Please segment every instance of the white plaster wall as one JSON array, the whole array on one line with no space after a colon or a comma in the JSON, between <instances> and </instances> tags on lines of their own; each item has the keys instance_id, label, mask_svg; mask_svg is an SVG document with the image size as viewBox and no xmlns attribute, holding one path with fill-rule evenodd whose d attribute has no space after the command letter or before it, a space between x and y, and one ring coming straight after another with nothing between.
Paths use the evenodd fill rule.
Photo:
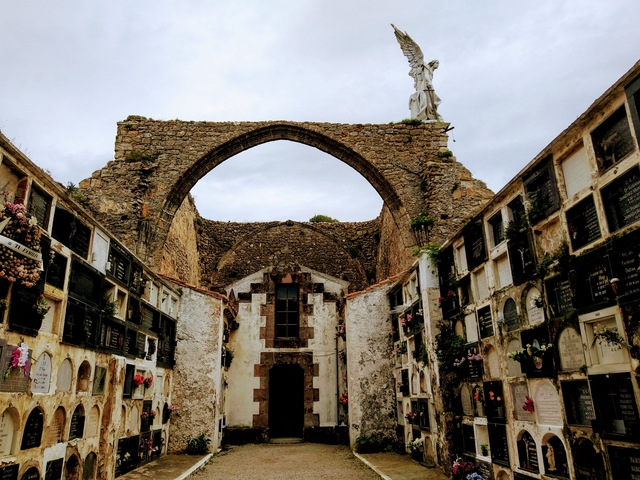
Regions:
<instances>
[{"instance_id":1,"label":"white plaster wall","mask_svg":"<svg viewBox=\"0 0 640 480\"><path fill-rule=\"evenodd\" d=\"M337 424L336 366L336 342L335 327L337 323L336 306L334 302L323 303L323 293L309 295L308 302L314 304L314 315L308 318L309 326L314 327L314 338L309 340L309 347L314 353L314 363L319 364L319 376L313 378L313 387L319 389L319 402L314 402L314 413L319 415L320 426L333 426Z\"/></svg>"},{"instance_id":2,"label":"white plaster wall","mask_svg":"<svg viewBox=\"0 0 640 480\"><path fill-rule=\"evenodd\" d=\"M260 388L260 378L254 376L254 365L260 364L260 353L264 348L264 340L260 339L260 327L266 326L266 318L260 316L261 307L266 301L266 294L253 294L251 303L239 303L239 310L236 320L239 324L239 328L232 334L228 347L234 351L234 357L229 369L228 382L228 389L226 393L227 424L231 426L242 426L251 427L253 423L253 415L259 413L259 403L253 401L253 391ZM245 291L242 286L236 287L240 289L235 291ZM244 286L248 292L249 285Z\"/></svg>"},{"instance_id":3,"label":"white plaster wall","mask_svg":"<svg viewBox=\"0 0 640 480\"><path fill-rule=\"evenodd\" d=\"M221 352L223 328L223 302L220 298L184 287L181 300L179 320L177 324L177 345L175 354L176 360L174 371L172 399L177 411L173 414L169 442L171 452L182 451L186 446L186 442L189 436L197 436L203 433L212 439L218 439L218 421L222 413L218 403L221 372Z\"/></svg>"},{"instance_id":4,"label":"white plaster wall","mask_svg":"<svg viewBox=\"0 0 640 480\"><path fill-rule=\"evenodd\" d=\"M355 440L358 436L395 436L396 413L395 392L395 384L391 354L392 344L389 302L387 296L388 286L385 285L347 299L346 314L347 350L349 393L349 410L350 440L353 448Z\"/></svg>"}]
</instances>

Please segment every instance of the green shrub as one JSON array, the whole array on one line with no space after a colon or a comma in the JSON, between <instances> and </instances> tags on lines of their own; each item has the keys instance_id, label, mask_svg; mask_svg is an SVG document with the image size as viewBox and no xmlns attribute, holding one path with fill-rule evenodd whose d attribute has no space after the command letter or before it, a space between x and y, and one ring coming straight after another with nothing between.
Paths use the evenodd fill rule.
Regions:
<instances>
[{"instance_id":1,"label":"green shrub","mask_svg":"<svg viewBox=\"0 0 640 480\"><path fill-rule=\"evenodd\" d=\"M320 214L316 214L318 215L315 215L309 219L309 222L313 223L330 222L339 222L339 220L333 218L325 215Z\"/></svg>"},{"instance_id":2,"label":"green shrub","mask_svg":"<svg viewBox=\"0 0 640 480\"><path fill-rule=\"evenodd\" d=\"M448 158L453 156L453 155L452 151L448 150L444 150L446 151L441 151L437 152L437 156L441 158Z\"/></svg>"},{"instance_id":3,"label":"green shrub","mask_svg":"<svg viewBox=\"0 0 640 480\"><path fill-rule=\"evenodd\" d=\"M408 118L402 120L401 123L407 125L420 125L424 122L422 120L415 118Z\"/></svg>"},{"instance_id":4,"label":"green shrub","mask_svg":"<svg viewBox=\"0 0 640 480\"><path fill-rule=\"evenodd\" d=\"M188 438L187 443L186 453L192 455L203 455L209 453L209 445L211 440L203 433L194 438L190 437Z\"/></svg>"}]
</instances>

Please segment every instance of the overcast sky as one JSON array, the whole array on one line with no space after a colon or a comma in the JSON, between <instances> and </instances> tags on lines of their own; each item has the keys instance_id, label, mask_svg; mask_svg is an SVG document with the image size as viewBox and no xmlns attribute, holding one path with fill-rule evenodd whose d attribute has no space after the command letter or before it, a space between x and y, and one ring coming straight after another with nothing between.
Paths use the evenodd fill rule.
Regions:
<instances>
[{"instance_id":1,"label":"overcast sky","mask_svg":"<svg viewBox=\"0 0 640 480\"><path fill-rule=\"evenodd\" d=\"M408 99L413 91L408 64L397 43L390 22L408 33L421 47L426 60L440 60L434 79L442 116L455 127L449 146L459 160L496 192L640 58L640 0L461 0L448 2L425 0L301 0L187 1L149 0L96 2L28 0L3 2L0 17L0 130L60 183L79 182L113 158L116 123L132 114L161 119L224 121L261 120L323 121L347 123L387 123L409 117ZM192 192L203 217L219 220L305 220L319 212L348 222L375 218L381 209L381 198L361 176L337 160L312 148L289 142L273 142L233 157L202 179Z\"/></svg>"}]
</instances>

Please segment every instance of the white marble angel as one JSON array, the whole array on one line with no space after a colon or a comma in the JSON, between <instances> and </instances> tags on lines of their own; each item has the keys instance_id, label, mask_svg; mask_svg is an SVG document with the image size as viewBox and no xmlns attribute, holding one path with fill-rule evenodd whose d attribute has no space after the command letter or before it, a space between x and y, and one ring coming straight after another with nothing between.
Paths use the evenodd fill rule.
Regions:
<instances>
[{"instance_id":1,"label":"white marble angel","mask_svg":"<svg viewBox=\"0 0 640 480\"><path fill-rule=\"evenodd\" d=\"M411 95L409 102L409 106L412 118L429 121L444 121L437 111L437 107L442 102L436 94L432 83L434 70L438 68L439 64L438 60L433 60L425 65L423 53L417 44L407 33L400 30L392 24L396 37L404 54L407 58L411 67L409 74L414 80L414 85L416 92Z\"/></svg>"}]
</instances>

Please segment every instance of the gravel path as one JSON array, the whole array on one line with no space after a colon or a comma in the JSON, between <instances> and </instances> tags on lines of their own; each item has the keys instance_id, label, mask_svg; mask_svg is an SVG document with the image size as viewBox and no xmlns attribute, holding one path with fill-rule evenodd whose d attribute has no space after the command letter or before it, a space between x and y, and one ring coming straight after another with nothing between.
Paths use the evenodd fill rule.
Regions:
<instances>
[{"instance_id":1,"label":"gravel path","mask_svg":"<svg viewBox=\"0 0 640 480\"><path fill-rule=\"evenodd\" d=\"M346 446L300 443L302 444L267 444L236 446L225 452L215 455L204 468L191 476L189 480L236 480L293 480L297 479L312 480L337 479L362 480L380 480L379 476L354 456Z\"/></svg>"}]
</instances>

